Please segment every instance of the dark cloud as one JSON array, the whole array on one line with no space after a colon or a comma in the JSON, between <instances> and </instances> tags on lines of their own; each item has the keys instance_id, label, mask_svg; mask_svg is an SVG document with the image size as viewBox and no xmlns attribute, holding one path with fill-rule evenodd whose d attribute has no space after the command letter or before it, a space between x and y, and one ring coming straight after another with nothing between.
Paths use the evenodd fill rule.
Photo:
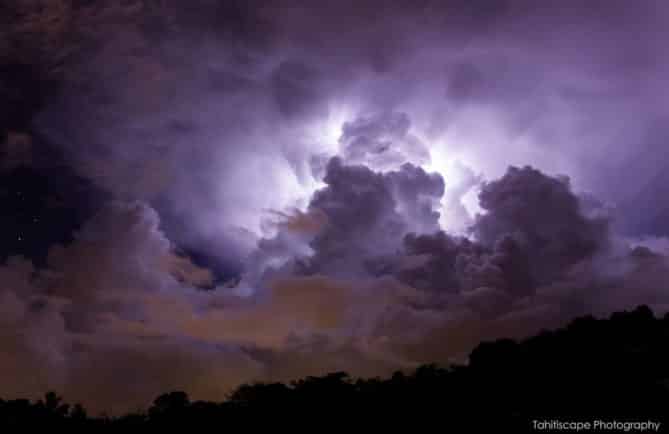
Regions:
<instances>
[{"instance_id":1,"label":"dark cloud","mask_svg":"<svg viewBox=\"0 0 669 434\"><path fill-rule=\"evenodd\" d=\"M185 12L177 2L138 1L102 5L61 2L16 6L17 24L5 28L13 44L2 52L36 73L37 79L22 78L21 105L44 77L58 77L57 92L34 91L44 100L31 105L23 124L39 112L39 129L64 147L77 171L115 195L157 202L168 227L189 226L189 234L170 229L170 236L189 246L214 238L209 230L215 214L230 223L218 229L217 241L201 247L211 257L226 249L245 256L250 246L236 235L240 228L256 234L262 207L281 208L294 198L271 201L258 189L247 188L252 178L272 175L296 189L309 182L308 161L328 149L321 134L342 106L351 112L335 123L349 122L341 144L352 157L401 164L403 157L416 164L426 161L428 149L440 148L490 177L500 176L507 164L532 164L550 173L572 173L578 187L602 191L608 200L619 200L619 193L609 188L622 161L635 149L636 137L646 129L649 111L661 113L663 105L651 89L666 66L656 52L665 27L659 25L666 8L650 1L630 12L624 2L584 5L573 2L543 8L521 0L489 4L455 1L388 5L376 2L309 5L302 2L227 2L197 1ZM252 147L273 163L259 164L245 152ZM611 130L625 111L626 131ZM239 184L248 190L243 202L234 197ZM225 257L221 267L235 268L232 257ZM213 210L206 217L192 208ZM16 90L15 81L0 80ZM609 167L600 167L603 159L611 160ZM661 173L658 162L651 171ZM643 178L648 171L634 170ZM652 230L647 224L636 231ZM497 157L504 146L504 158Z\"/></svg>"},{"instance_id":2,"label":"dark cloud","mask_svg":"<svg viewBox=\"0 0 669 434\"><path fill-rule=\"evenodd\" d=\"M322 105L322 96L321 85L319 82L319 72L312 67L298 61L284 61L273 71L271 81L275 98L281 112L288 117L297 116L310 117L310 111L317 111L326 112L327 108Z\"/></svg>"},{"instance_id":3,"label":"dark cloud","mask_svg":"<svg viewBox=\"0 0 669 434\"><path fill-rule=\"evenodd\" d=\"M74 400L82 400L94 410L123 411L143 405L163 389L183 389L200 398L219 399L240 381L273 380L343 368L357 375L368 375L432 361L460 360L479 340L505 336L524 336L544 327L557 325L582 312L604 313L630 303L649 302L661 310L668 303L661 284L668 271L666 256L641 247L626 253L589 256L548 283L537 284L530 293L516 283L528 268L514 239L504 235L491 246L439 232L432 235L406 235L397 253L378 244L371 251L392 258L388 269L376 276L359 269L333 266L340 263L317 252L328 252L327 238L311 244L314 257L325 264L308 277L298 273L266 274L256 282L261 291L239 294L240 287L220 287L214 292L200 292L189 286L209 279L208 273L175 254L173 246L161 231L157 213L143 203L112 203L85 225L71 245L51 249L47 270L35 270L29 262L14 257L2 269L3 320L0 326L0 344L9 350L0 357L1 366L20 374L2 390L17 396L34 396L46 389L59 389ZM344 230L351 212L362 212L366 207L341 209L345 197L349 206L366 202L378 205L363 221L372 230L352 229L358 236L378 235L376 223L404 217L387 206L394 203L387 176L360 166L347 166L335 159L328 164L327 186L313 198L319 211L278 216L279 233L258 248L266 255L254 259L259 265L274 257L308 256L312 253L298 249L328 230L350 237ZM335 260L360 264L362 253L333 243L342 255ZM116 382L113 374L122 365L136 374L132 382ZM27 375L30 370L46 373L42 376ZM132 400L118 400L129 393ZM34 378L29 385L21 379Z\"/></svg>"},{"instance_id":4,"label":"dark cloud","mask_svg":"<svg viewBox=\"0 0 669 434\"><path fill-rule=\"evenodd\" d=\"M575 265L606 254L611 243L607 216L588 217L582 207L581 200L571 191L567 180L549 177L530 167L520 169L512 167L501 179L484 184L479 196L483 213L478 215L470 230L476 240L452 236L440 231L433 234L409 234L404 239L405 257L395 261L396 273L399 279L417 288L455 293L478 290L478 288L494 288L515 297L533 294L538 286L560 279Z\"/></svg>"},{"instance_id":5,"label":"dark cloud","mask_svg":"<svg viewBox=\"0 0 669 434\"><path fill-rule=\"evenodd\" d=\"M38 266L14 254L39 255L10 246L0 271L0 370L10 373L0 394L35 396L53 388L96 409L130 410L168 389L185 389L196 398L219 399L238 382L309 375L332 369L368 375L427 362L460 361L479 340L525 335L584 313L600 314L643 302L666 311L667 256L664 217L666 117L666 7L664 2L533 2L529 1L291 2L198 0L193 2L135 0L119 2L11 1L0 15L0 127L3 157L0 174L14 192L38 182L15 175L26 170L42 173L34 199L75 172L94 188L55 188L67 209L80 209L84 191L95 191L97 213L62 230L68 236L51 238L36 230L46 261ZM53 159L51 173L44 141L57 148L63 159ZM469 202L478 191L480 215L474 216ZM117 382L117 371L131 372L131 381Z\"/></svg>"},{"instance_id":6,"label":"dark cloud","mask_svg":"<svg viewBox=\"0 0 669 434\"><path fill-rule=\"evenodd\" d=\"M479 288L489 288L506 293L508 297L526 296L534 292L536 282L531 279L527 253L510 237L501 238L492 248L464 238L450 236L443 232L438 232L433 235L418 235L410 234L404 238L405 256L395 260L393 272L398 279L416 288L432 292L456 294L478 291Z\"/></svg>"},{"instance_id":7,"label":"dark cloud","mask_svg":"<svg viewBox=\"0 0 669 434\"><path fill-rule=\"evenodd\" d=\"M212 369L222 362L232 369L253 370L253 363L239 350L174 335L161 328L159 318L180 305L184 309L190 306L179 292L177 280L199 283L207 279L206 272L173 255L170 244L159 230L156 213L144 205L116 203L104 209L83 227L71 245L52 247L47 269L35 269L28 261L13 257L0 270L4 284L0 290L4 312L0 330L0 344L4 350L0 362L4 368L16 373L16 381L5 383L2 392L20 396L33 396L45 389L57 389L90 403L94 409L125 410L142 405L166 385L194 387L197 382L195 373ZM123 364L138 375L132 382L117 382L112 375ZM222 397L225 389L224 382L212 389L203 381L201 391ZM153 369L158 378L145 374ZM132 395L133 399L118 399ZM25 383L21 378L33 379ZM102 394L92 392L104 390Z\"/></svg>"},{"instance_id":8,"label":"dark cloud","mask_svg":"<svg viewBox=\"0 0 669 434\"><path fill-rule=\"evenodd\" d=\"M316 235L311 245L315 253L309 262L311 266L316 266L317 270L327 263L343 262L342 271L349 271L362 266L360 259L373 256L392 249L406 228L406 224L396 209L396 202L389 184L381 173L376 173L364 166L345 166L340 158L333 158L328 163L324 180L327 187L316 192L311 201L309 207L323 213L327 219L324 229Z\"/></svg>"},{"instance_id":9,"label":"dark cloud","mask_svg":"<svg viewBox=\"0 0 669 434\"><path fill-rule=\"evenodd\" d=\"M410 234L405 237L404 242L405 251L407 256L399 265L398 278L403 281L417 288L425 290L432 290L450 292L458 292L461 286L456 269L456 265L459 255L471 252L473 254L482 253L482 248L466 239L460 239L454 238L441 231L433 235L420 235Z\"/></svg>"},{"instance_id":10,"label":"dark cloud","mask_svg":"<svg viewBox=\"0 0 669 434\"><path fill-rule=\"evenodd\" d=\"M338 156L328 162L323 180L326 186L315 192L309 204L308 211L311 221L319 221L312 233L301 241L309 243L302 248L303 257L298 266L306 272L357 274L374 258L392 252L400 247L402 236L409 232L435 231L439 226L439 202L444 190L444 181L438 173L429 174L424 170L409 163L403 164L398 170L385 173L378 173L363 165L347 165ZM270 244L275 247L290 233L296 232L287 227L275 239L262 241L259 247L267 252Z\"/></svg>"},{"instance_id":11,"label":"dark cloud","mask_svg":"<svg viewBox=\"0 0 669 434\"><path fill-rule=\"evenodd\" d=\"M526 255L527 267L520 263L512 265L517 268L528 268L534 280L540 282L553 279L567 268L591 256L607 247L609 234L608 221L605 217L589 218L584 215L579 199L571 190L568 179L551 178L530 167L520 168L511 167L504 177L484 185L479 196L480 204L485 213L478 216L472 228L473 233L480 242L488 246L498 243L504 237L512 238L502 243L507 253L520 250Z\"/></svg>"}]
</instances>

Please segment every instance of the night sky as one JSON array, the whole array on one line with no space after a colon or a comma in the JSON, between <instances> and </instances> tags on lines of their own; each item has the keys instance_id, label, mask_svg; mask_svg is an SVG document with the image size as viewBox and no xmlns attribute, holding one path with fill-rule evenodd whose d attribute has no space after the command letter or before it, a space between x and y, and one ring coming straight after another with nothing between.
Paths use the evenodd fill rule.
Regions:
<instances>
[{"instance_id":1,"label":"night sky","mask_svg":"<svg viewBox=\"0 0 669 434\"><path fill-rule=\"evenodd\" d=\"M657 312L669 311L669 54L669 3L662 1L524 1L520 0L302 1L127 0L0 0L0 347L1 397L36 397L51 389L96 411L115 413L141 408L162 391L185 390L196 399L220 400L242 382L281 380L342 370L369 377L428 363L464 362L469 351L482 340L526 336L585 314L600 315L646 303Z\"/></svg>"}]
</instances>

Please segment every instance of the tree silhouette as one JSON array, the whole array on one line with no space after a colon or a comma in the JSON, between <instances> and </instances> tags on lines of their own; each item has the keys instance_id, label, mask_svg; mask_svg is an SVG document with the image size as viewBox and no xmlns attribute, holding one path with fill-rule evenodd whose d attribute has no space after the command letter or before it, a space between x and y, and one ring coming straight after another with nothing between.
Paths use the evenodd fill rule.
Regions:
<instances>
[{"instance_id":1,"label":"tree silhouette","mask_svg":"<svg viewBox=\"0 0 669 434\"><path fill-rule=\"evenodd\" d=\"M80 404L71 407L52 391L36 402L20 399L0 402L0 427L13 429L57 427L85 432L112 432L147 427L169 430L207 429L218 426L251 428L261 425L305 426L314 429L368 425L372 429L388 426L417 430L429 424L439 424L452 432L470 432L476 429L489 433L509 429L513 432L532 432L531 420L542 418L647 418L664 421L669 405L669 316L655 318L651 310L644 305L630 312L617 312L608 319L596 319L590 316L578 318L562 329L542 332L520 342L506 339L481 343L471 352L468 364L443 367L434 364L421 366L411 372L396 372L389 378L352 379L345 371L303 378L289 383L258 383L241 385L232 392L224 402L191 401L184 391L175 391L158 396L147 411L116 417L90 417Z\"/></svg>"}]
</instances>

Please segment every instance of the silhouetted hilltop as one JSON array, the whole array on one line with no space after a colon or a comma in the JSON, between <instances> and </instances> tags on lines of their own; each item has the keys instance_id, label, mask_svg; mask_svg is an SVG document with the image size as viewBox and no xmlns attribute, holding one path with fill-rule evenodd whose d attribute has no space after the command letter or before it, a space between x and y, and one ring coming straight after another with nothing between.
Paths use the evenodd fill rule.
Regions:
<instances>
[{"instance_id":1,"label":"silhouetted hilltop","mask_svg":"<svg viewBox=\"0 0 669 434\"><path fill-rule=\"evenodd\" d=\"M520 342L509 340L482 343L472 351L467 366L439 367L435 365L422 366L409 374L398 372L389 378L353 379L343 372L302 379L289 384L265 383L239 386L224 403L190 401L186 393L177 391L158 396L146 413L131 414L116 418L89 417L80 405L69 406L52 392L36 403L25 400L0 401L0 426L7 428L44 427L104 431L144 426L169 429L222 428L263 424L296 426L303 424L314 429L328 428L335 425L356 426L362 424L416 427L437 423L443 432L460 432L483 428L497 431L511 425L515 431L532 431L532 420L643 420L664 421L669 407L669 315L657 319L648 307L642 306L630 312L613 313L609 319L578 318L562 329L544 332Z\"/></svg>"}]
</instances>

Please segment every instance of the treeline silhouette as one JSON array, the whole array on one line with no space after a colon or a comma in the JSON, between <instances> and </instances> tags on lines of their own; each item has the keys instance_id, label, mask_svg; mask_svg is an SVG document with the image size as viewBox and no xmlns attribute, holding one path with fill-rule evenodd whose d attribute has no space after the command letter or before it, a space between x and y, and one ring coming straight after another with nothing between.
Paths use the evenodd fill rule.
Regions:
<instances>
[{"instance_id":1,"label":"treeline silhouette","mask_svg":"<svg viewBox=\"0 0 669 434\"><path fill-rule=\"evenodd\" d=\"M147 411L116 417L90 417L81 405L68 406L54 392L35 402L20 399L0 402L0 427L5 428L44 427L99 432L146 427L170 429L188 429L271 424L275 426L305 424L316 430L336 426L389 426L418 428L436 423L441 432L460 432L483 428L495 432L512 426L516 432L531 431L532 419L565 418L591 420L595 417L620 420L641 419L664 420L669 408L669 315L656 319L649 307L641 306L632 311L615 313L607 319L596 319L589 316L576 319L564 328L554 331L544 331L520 342L505 339L481 344L471 352L468 364L445 367L425 365L408 374L397 372L389 378L353 379L346 373L338 372L318 377L309 377L289 383L259 383L239 386L224 402L190 401L186 393L178 391L158 396Z\"/></svg>"}]
</instances>

